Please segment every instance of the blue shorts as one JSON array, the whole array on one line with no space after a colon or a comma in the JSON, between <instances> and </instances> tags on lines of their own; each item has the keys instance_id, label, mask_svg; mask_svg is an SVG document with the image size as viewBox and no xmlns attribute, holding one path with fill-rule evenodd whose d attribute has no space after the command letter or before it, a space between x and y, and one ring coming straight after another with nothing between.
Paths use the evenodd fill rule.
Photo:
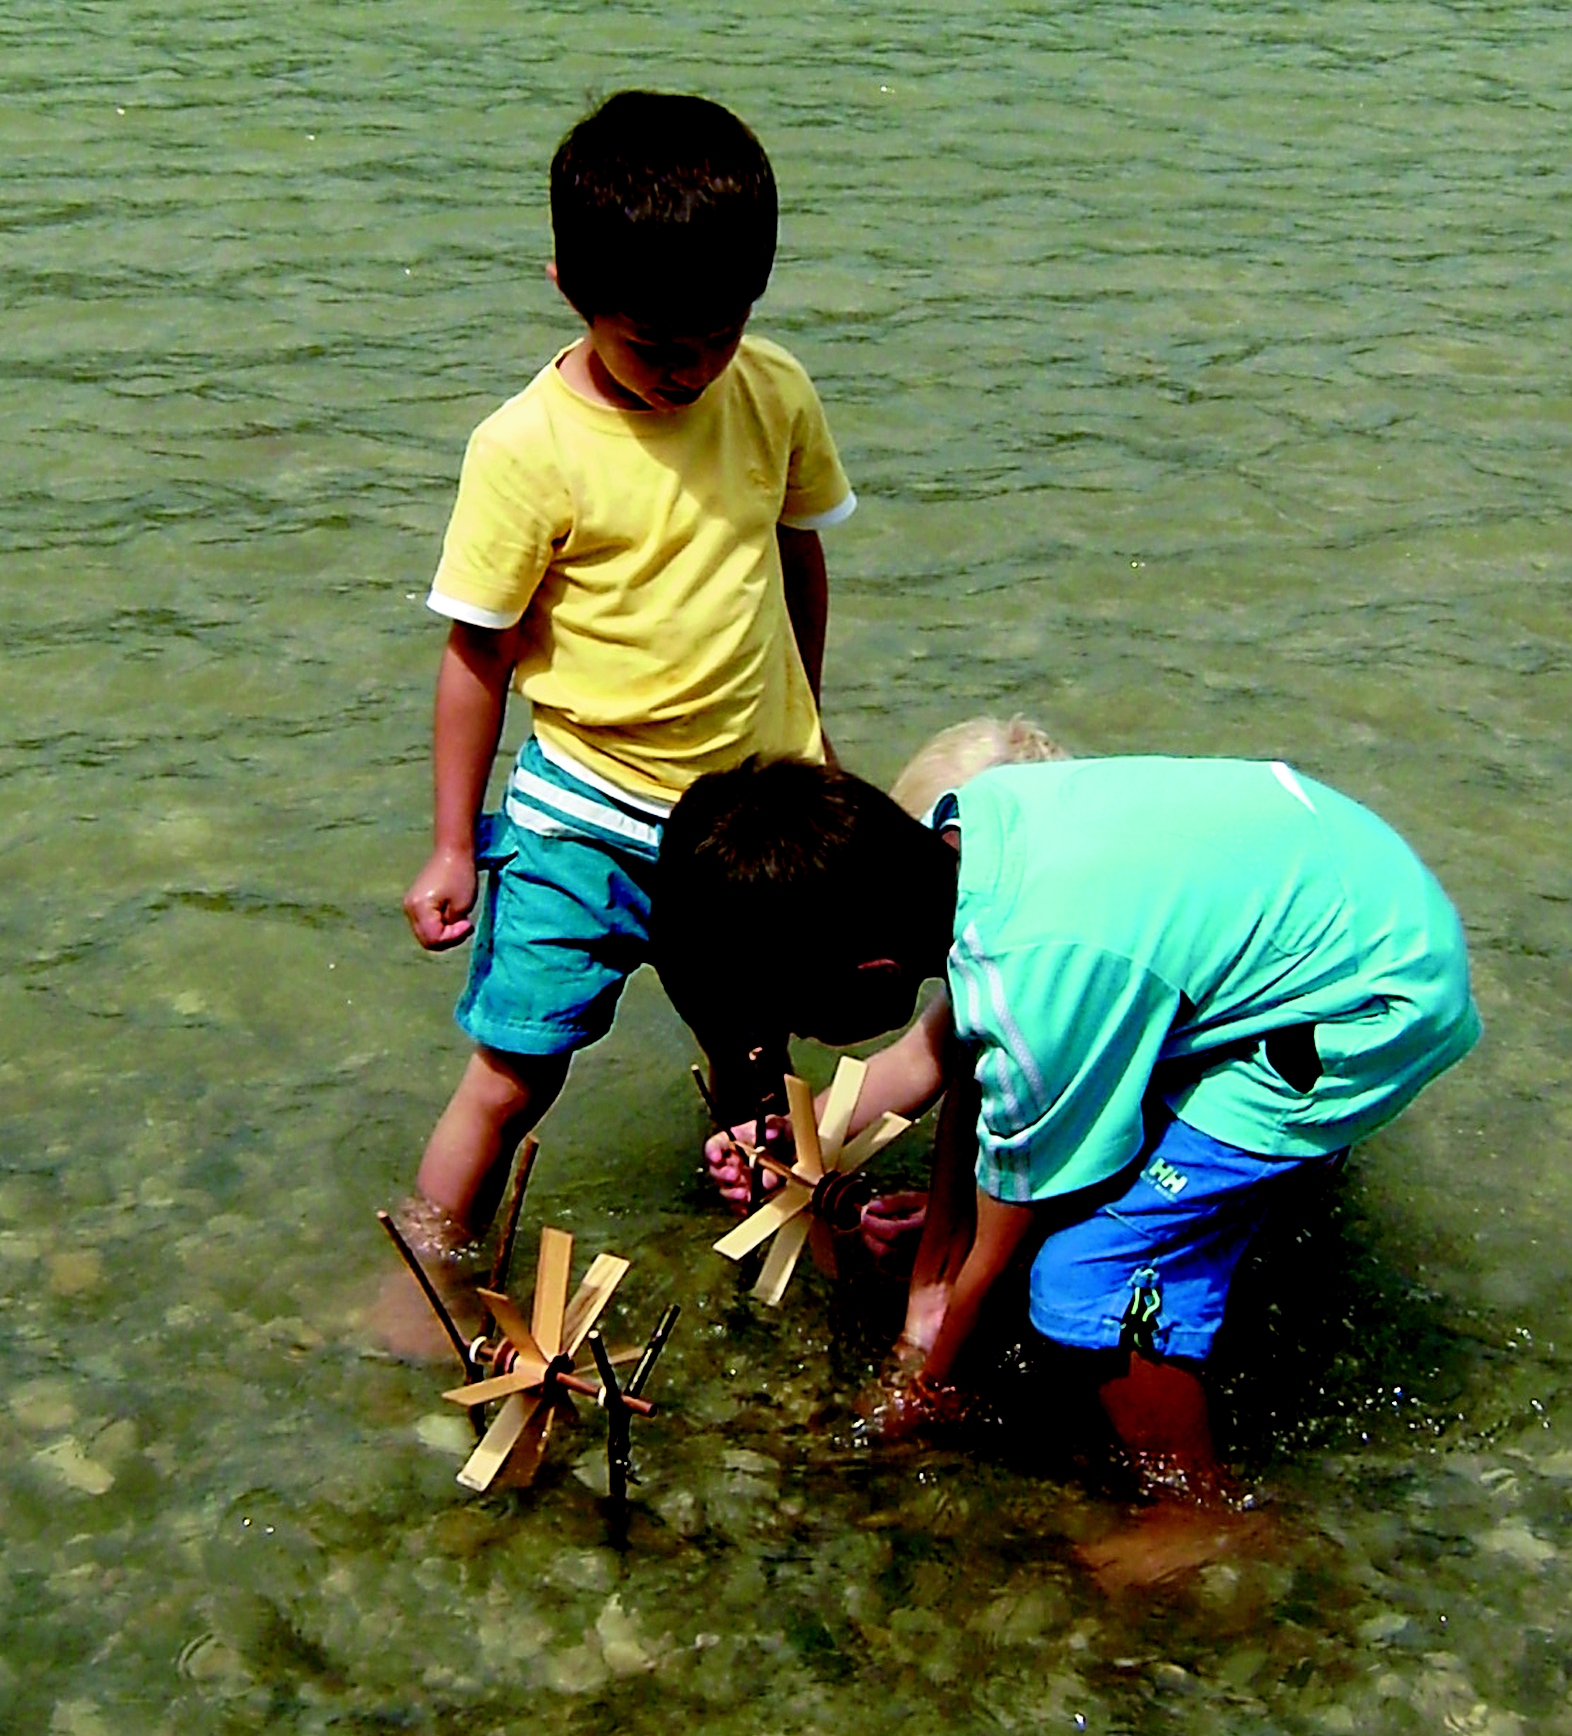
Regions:
<instances>
[{"instance_id":1,"label":"blue shorts","mask_svg":"<svg viewBox=\"0 0 1572 1736\"><path fill-rule=\"evenodd\" d=\"M476 1043L510 1054L545 1056L573 1052L607 1033L626 978L647 958L651 879L660 843L661 812L586 779L547 756L533 736L519 752L500 812L483 815L477 830L477 864L488 872L467 983L454 1014L460 1026Z\"/></svg>"},{"instance_id":2,"label":"blue shorts","mask_svg":"<svg viewBox=\"0 0 1572 1736\"><path fill-rule=\"evenodd\" d=\"M1269 1159L1220 1142L1163 1113L1148 1126L1147 1144L1094 1210L1048 1235L1033 1262L1030 1281L1030 1318L1037 1331L1059 1343L1089 1350L1119 1346L1128 1319L1145 1327L1155 1353L1200 1360L1208 1354L1220 1326L1232 1277L1246 1246L1274 1205L1341 1168L1347 1150L1305 1159Z\"/></svg>"}]
</instances>

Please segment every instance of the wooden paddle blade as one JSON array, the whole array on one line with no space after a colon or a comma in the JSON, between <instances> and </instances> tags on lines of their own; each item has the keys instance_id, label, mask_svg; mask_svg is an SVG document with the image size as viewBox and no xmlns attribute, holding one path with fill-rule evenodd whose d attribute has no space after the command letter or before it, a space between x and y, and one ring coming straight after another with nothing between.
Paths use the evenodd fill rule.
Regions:
<instances>
[{"instance_id":1,"label":"wooden paddle blade","mask_svg":"<svg viewBox=\"0 0 1572 1736\"><path fill-rule=\"evenodd\" d=\"M551 1436L565 1410L570 1420L573 1414L570 1402L558 1397L540 1405L515 1447L507 1464L506 1481L509 1486L526 1487L533 1481L544 1459Z\"/></svg>"},{"instance_id":2,"label":"wooden paddle blade","mask_svg":"<svg viewBox=\"0 0 1572 1736\"><path fill-rule=\"evenodd\" d=\"M478 1492L488 1489L533 1416L546 1406L543 1399L528 1400L517 1393L507 1398L484 1436L457 1475L459 1484Z\"/></svg>"},{"instance_id":3,"label":"wooden paddle blade","mask_svg":"<svg viewBox=\"0 0 1572 1736\"><path fill-rule=\"evenodd\" d=\"M811 1088L798 1076L787 1074L784 1078L795 1157L794 1167L805 1175L811 1183L821 1179L824 1171Z\"/></svg>"},{"instance_id":4,"label":"wooden paddle blade","mask_svg":"<svg viewBox=\"0 0 1572 1736\"><path fill-rule=\"evenodd\" d=\"M773 1306L779 1303L806 1241L812 1220L807 1214L801 1214L784 1226L773 1243L761 1269L752 1293L767 1305Z\"/></svg>"},{"instance_id":5,"label":"wooden paddle blade","mask_svg":"<svg viewBox=\"0 0 1572 1736\"><path fill-rule=\"evenodd\" d=\"M853 1057L843 1056L839 1061L827 1098L823 1116L818 1128L818 1136L822 1165L827 1170L836 1168L846 1136L846 1131L860 1095L867 1070L867 1064Z\"/></svg>"},{"instance_id":6,"label":"wooden paddle blade","mask_svg":"<svg viewBox=\"0 0 1572 1736\"><path fill-rule=\"evenodd\" d=\"M544 1364L548 1359L543 1356L528 1327L512 1301L503 1293L482 1288L477 1290L477 1295L486 1304L497 1327L520 1354Z\"/></svg>"},{"instance_id":7,"label":"wooden paddle blade","mask_svg":"<svg viewBox=\"0 0 1572 1736\"><path fill-rule=\"evenodd\" d=\"M562 1350L562 1334L574 1239L568 1233L547 1227L542 1229L532 1313L532 1331L535 1344L548 1363Z\"/></svg>"},{"instance_id":8,"label":"wooden paddle blade","mask_svg":"<svg viewBox=\"0 0 1572 1736\"><path fill-rule=\"evenodd\" d=\"M888 1110L876 1121L866 1128L844 1147L840 1154L839 1169L842 1173L852 1173L912 1124L904 1118Z\"/></svg>"},{"instance_id":9,"label":"wooden paddle blade","mask_svg":"<svg viewBox=\"0 0 1572 1736\"><path fill-rule=\"evenodd\" d=\"M812 1191L798 1182L787 1182L764 1205L714 1244L715 1250L732 1259L740 1259L803 1210L811 1201Z\"/></svg>"},{"instance_id":10,"label":"wooden paddle blade","mask_svg":"<svg viewBox=\"0 0 1572 1736\"><path fill-rule=\"evenodd\" d=\"M574 1354L608 1302L615 1289L630 1268L629 1260L603 1253L596 1257L569 1305L564 1319L562 1349L570 1356Z\"/></svg>"},{"instance_id":11,"label":"wooden paddle blade","mask_svg":"<svg viewBox=\"0 0 1572 1736\"><path fill-rule=\"evenodd\" d=\"M445 1399L469 1408L520 1392L527 1392L542 1385L547 1365L541 1361L526 1362L522 1359L509 1373L444 1391L441 1396Z\"/></svg>"}]
</instances>

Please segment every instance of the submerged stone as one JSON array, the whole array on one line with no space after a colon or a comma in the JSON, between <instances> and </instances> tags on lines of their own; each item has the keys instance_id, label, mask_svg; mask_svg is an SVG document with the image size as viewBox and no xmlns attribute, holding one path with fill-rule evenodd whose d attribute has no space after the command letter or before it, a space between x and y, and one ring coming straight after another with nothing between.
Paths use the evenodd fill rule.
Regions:
<instances>
[{"instance_id":1,"label":"submerged stone","mask_svg":"<svg viewBox=\"0 0 1572 1736\"><path fill-rule=\"evenodd\" d=\"M467 1418L456 1412L424 1413L414 1424L414 1433L421 1444L430 1450L451 1458L466 1459L475 1446L475 1433Z\"/></svg>"},{"instance_id":2,"label":"submerged stone","mask_svg":"<svg viewBox=\"0 0 1572 1736\"><path fill-rule=\"evenodd\" d=\"M637 1622L624 1610L619 1594L613 1594L605 1603L596 1620L595 1629L605 1663L613 1676L629 1676L653 1669L661 1653L671 1649L676 1642L670 1634L653 1643L641 1635Z\"/></svg>"},{"instance_id":3,"label":"submerged stone","mask_svg":"<svg viewBox=\"0 0 1572 1736\"><path fill-rule=\"evenodd\" d=\"M590 1449L580 1455L573 1465L573 1476L583 1486L600 1498L608 1498L610 1490L610 1478L607 1457L604 1449Z\"/></svg>"},{"instance_id":4,"label":"submerged stone","mask_svg":"<svg viewBox=\"0 0 1572 1736\"><path fill-rule=\"evenodd\" d=\"M47 1262L49 1291L55 1296L69 1298L89 1295L103 1288L106 1280L102 1256L96 1247L66 1250L50 1255Z\"/></svg>"},{"instance_id":5,"label":"submerged stone","mask_svg":"<svg viewBox=\"0 0 1572 1736\"><path fill-rule=\"evenodd\" d=\"M1522 1521L1506 1521L1483 1535L1479 1540L1481 1548L1525 1566L1538 1567L1557 1557L1558 1551L1553 1545L1538 1536Z\"/></svg>"},{"instance_id":6,"label":"submerged stone","mask_svg":"<svg viewBox=\"0 0 1572 1736\"><path fill-rule=\"evenodd\" d=\"M78 1408L71 1394L70 1384L61 1377L46 1377L26 1382L13 1389L9 1399L9 1407L14 1417L23 1427L44 1431L67 1428L77 1420Z\"/></svg>"},{"instance_id":7,"label":"submerged stone","mask_svg":"<svg viewBox=\"0 0 1572 1736\"><path fill-rule=\"evenodd\" d=\"M688 1540L697 1537L706 1529L706 1518L701 1500L693 1490L679 1488L665 1491L655 1498L652 1504L657 1516L678 1536Z\"/></svg>"},{"instance_id":8,"label":"submerged stone","mask_svg":"<svg viewBox=\"0 0 1572 1736\"><path fill-rule=\"evenodd\" d=\"M1393 1609L1385 1609L1374 1614L1359 1623L1356 1631L1361 1641L1367 1644L1376 1644L1395 1637L1410 1626L1410 1617L1403 1612Z\"/></svg>"},{"instance_id":9,"label":"submerged stone","mask_svg":"<svg viewBox=\"0 0 1572 1736\"><path fill-rule=\"evenodd\" d=\"M970 1628L999 1646L1042 1646L1049 1636L1061 1632L1069 1623L1070 1606L1067 1594L1058 1586L1044 1585L1018 1591L1007 1592L993 1600L967 1624Z\"/></svg>"},{"instance_id":10,"label":"submerged stone","mask_svg":"<svg viewBox=\"0 0 1572 1736\"><path fill-rule=\"evenodd\" d=\"M39 1450L33 1455L34 1463L62 1484L75 1491L95 1496L104 1495L114 1486L115 1476L108 1468L89 1457L74 1437L67 1436L59 1441Z\"/></svg>"},{"instance_id":11,"label":"submerged stone","mask_svg":"<svg viewBox=\"0 0 1572 1736\"><path fill-rule=\"evenodd\" d=\"M587 1638L582 1644L550 1654L544 1660L542 1678L548 1687L563 1695L583 1695L596 1693L605 1687L611 1676L600 1646L594 1638Z\"/></svg>"},{"instance_id":12,"label":"submerged stone","mask_svg":"<svg viewBox=\"0 0 1572 1736\"><path fill-rule=\"evenodd\" d=\"M562 1547L552 1555L545 1574L552 1583L587 1592L609 1592L616 1581L619 1571L617 1559L612 1551L602 1548L571 1549Z\"/></svg>"},{"instance_id":13,"label":"submerged stone","mask_svg":"<svg viewBox=\"0 0 1572 1736\"><path fill-rule=\"evenodd\" d=\"M112 1736L110 1725L95 1700L78 1698L57 1702L52 1710L49 1728L50 1736Z\"/></svg>"},{"instance_id":14,"label":"submerged stone","mask_svg":"<svg viewBox=\"0 0 1572 1736\"><path fill-rule=\"evenodd\" d=\"M240 1653L215 1633L207 1632L190 1642L179 1655L178 1667L181 1674L207 1692L223 1697L244 1693L255 1679Z\"/></svg>"},{"instance_id":15,"label":"submerged stone","mask_svg":"<svg viewBox=\"0 0 1572 1736\"><path fill-rule=\"evenodd\" d=\"M729 1470L764 1477L778 1478L782 1469L778 1461L760 1452L743 1448L725 1448L721 1454L722 1464Z\"/></svg>"}]
</instances>

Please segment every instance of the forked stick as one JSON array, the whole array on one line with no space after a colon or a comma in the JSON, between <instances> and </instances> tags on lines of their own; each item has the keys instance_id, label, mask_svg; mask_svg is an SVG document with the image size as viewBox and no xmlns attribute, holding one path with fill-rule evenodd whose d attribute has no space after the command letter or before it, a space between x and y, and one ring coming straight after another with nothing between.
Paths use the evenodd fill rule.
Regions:
<instances>
[{"instance_id":1,"label":"forked stick","mask_svg":"<svg viewBox=\"0 0 1572 1736\"><path fill-rule=\"evenodd\" d=\"M644 1402L639 1395L680 1314L680 1306L674 1303L666 1309L649 1340L625 1389L619 1387L612 1364L613 1360L598 1331L591 1330L586 1336L603 1382L601 1403L608 1415L608 1491L615 1505L619 1537L626 1519L625 1506L628 1479L635 1478L631 1466L629 1414L639 1412Z\"/></svg>"},{"instance_id":2,"label":"forked stick","mask_svg":"<svg viewBox=\"0 0 1572 1736\"><path fill-rule=\"evenodd\" d=\"M626 1396L630 1398L639 1396L652 1373L655 1362L665 1345L681 1312L680 1305L673 1303L666 1309L646 1345L637 1365L624 1390Z\"/></svg>"},{"instance_id":3,"label":"forked stick","mask_svg":"<svg viewBox=\"0 0 1572 1736\"><path fill-rule=\"evenodd\" d=\"M767 1149L765 1128L766 1108L762 1098L755 1120L755 1140L752 1146L737 1138L733 1130L722 1119L717 1102L706 1083L701 1068L692 1064L690 1072L716 1130L726 1138L732 1151L743 1159L749 1174L749 1211L756 1209L763 1201L761 1170L768 1170L782 1179L791 1174L791 1167L770 1154ZM750 1054L750 1060L756 1060L760 1052L756 1050Z\"/></svg>"},{"instance_id":4,"label":"forked stick","mask_svg":"<svg viewBox=\"0 0 1572 1736\"><path fill-rule=\"evenodd\" d=\"M603 1382L601 1403L607 1414L608 1494L619 1510L626 1501L627 1483L631 1471L630 1436L627 1405L599 1331L592 1329L586 1337Z\"/></svg>"},{"instance_id":5,"label":"forked stick","mask_svg":"<svg viewBox=\"0 0 1572 1736\"><path fill-rule=\"evenodd\" d=\"M532 1134L524 1139L516 1160L502 1232L496 1251L487 1287L494 1291L505 1290L525 1191L540 1144Z\"/></svg>"}]
</instances>

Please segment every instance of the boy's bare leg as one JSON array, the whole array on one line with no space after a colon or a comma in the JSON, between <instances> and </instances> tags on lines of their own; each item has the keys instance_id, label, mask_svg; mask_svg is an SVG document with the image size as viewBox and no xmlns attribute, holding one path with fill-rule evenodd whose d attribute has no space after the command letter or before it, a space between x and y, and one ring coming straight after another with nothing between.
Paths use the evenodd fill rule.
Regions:
<instances>
[{"instance_id":1,"label":"boy's bare leg","mask_svg":"<svg viewBox=\"0 0 1572 1736\"><path fill-rule=\"evenodd\" d=\"M559 1095L571 1058L568 1054L541 1057L510 1055L482 1046L477 1048L427 1144L415 1183L420 1197L443 1212L466 1241L484 1234L495 1214L515 1149Z\"/></svg>"},{"instance_id":2,"label":"boy's bare leg","mask_svg":"<svg viewBox=\"0 0 1572 1736\"><path fill-rule=\"evenodd\" d=\"M1157 1499L1130 1524L1076 1550L1103 1590L1110 1593L1157 1584L1235 1552L1243 1544L1260 1544L1266 1527L1263 1515L1242 1510L1227 1473L1214 1456L1207 1395L1196 1372L1181 1362L1149 1359L1131 1351L1125 1371L1099 1385L1098 1398L1146 1493Z\"/></svg>"},{"instance_id":3,"label":"boy's bare leg","mask_svg":"<svg viewBox=\"0 0 1572 1736\"><path fill-rule=\"evenodd\" d=\"M1166 1488L1201 1501L1219 1489L1223 1475L1214 1455L1207 1397L1197 1373L1179 1361L1151 1359L1131 1351L1126 1370L1098 1387L1098 1398L1137 1474L1154 1492Z\"/></svg>"},{"instance_id":4,"label":"boy's bare leg","mask_svg":"<svg viewBox=\"0 0 1572 1736\"><path fill-rule=\"evenodd\" d=\"M479 1314L462 1281L476 1266L468 1256L495 1213L517 1147L554 1101L567 1074L570 1056L518 1057L478 1047L430 1138L417 1177L416 1191L395 1213L399 1227L462 1325L467 1314ZM400 1355L441 1357L449 1352L447 1339L412 1277L402 1269L388 1273L375 1308L376 1333L384 1347Z\"/></svg>"}]
</instances>

